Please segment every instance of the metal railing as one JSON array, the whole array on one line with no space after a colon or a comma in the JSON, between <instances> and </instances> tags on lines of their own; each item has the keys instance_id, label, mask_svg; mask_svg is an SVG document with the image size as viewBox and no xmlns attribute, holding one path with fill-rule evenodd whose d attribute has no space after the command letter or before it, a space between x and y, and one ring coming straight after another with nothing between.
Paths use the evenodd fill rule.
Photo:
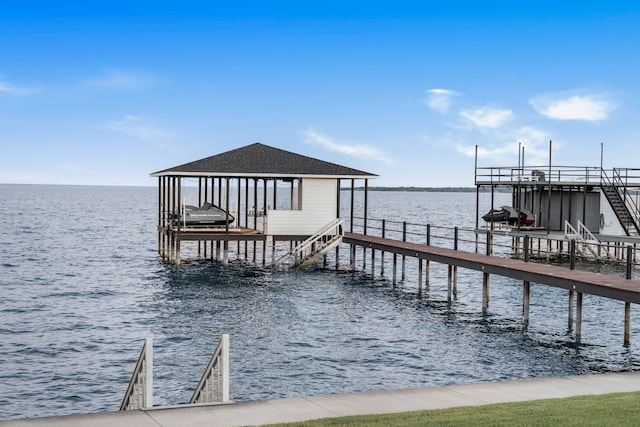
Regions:
<instances>
[{"instance_id":1,"label":"metal railing","mask_svg":"<svg viewBox=\"0 0 640 427\"><path fill-rule=\"evenodd\" d=\"M147 338L144 343L122 401L120 406L120 410L132 410L150 408L153 406L153 359L152 338Z\"/></svg>"},{"instance_id":2,"label":"metal railing","mask_svg":"<svg viewBox=\"0 0 640 427\"><path fill-rule=\"evenodd\" d=\"M219 342L189 402L190 403L226 403L230 401L229 392L229 334L222 334Z\"/></svg>"},{"instance_id":3,"label":"metal railing","mask_svg":"<svg viewBox=\"0 0 640 427\"><path fill-rule=\"evenodd\" d=\"M325 226L315 234L311 236L299 244L286 254L279 258L273 265L280 266L290 264L295 266L310 257L321 252L338 241L343 235L342 220L336 219Z\"/></svg>"},{"instance_id":4,"label":"metal railing","mask_svg":"<svg viewBox=\"0 0 640 427\"><path fill-rule=\"evenodd\" d=\"M429 224L421 224L404 221L400 221L370 218L366 218L366 233L364 233L365 227L364 228L365 219L361 217L354 217L353 226L352 228L354 233L359 233L413 243L423 244L470 251L479 251L478 245L485 245L477 237L476 229L461 227L449 227L437 226Z\"/></svg>"},{"instance_id":5,"label":"metal railing","mask_svg":"<svg viewBox=\"0 0 640 427\"><path fill-rule=\"evenodd\" d=\"M547 164L546 166L506 167L477 167L475 173L475 183L509 184L520 183L526 184L527 182L543 184L549 182L573 182L586 185L592 185L596 186L600 185L602 168L598 167L582 166L552 166L550 169Z\"/></svg>"},{"instance_id":6,"label":"metal railing","mask_svg":"<svg viewBox=\"0 0 640 427\"><path fill-rule=\"evenodd\" d=\"M564 229L565 239L570 240L575 240L578 245L577 247L584 256L586 254L581 249L587 249L590 254L597 260L604 258L608 259L612 259L606 246L603 246L598 238L580 221L578 219L578 229L576 230L569 222L565 220L565 225Z\"/></svg>"},{"instance_id":7,"label":"metal railing","mask_svg":"<svg viewBox=\"0 0 640 427\"><path fill-rule=\"evenodd\" d=\"M510 231L488 230L484 231L472 228L435 226L428 224L418 224L406 222L371 218L366 218L366 234L364 230L365 218L355 216L350 227L353 232L408 242L479 253L483 253L542 262L557 261L571 261L571 258L591 262L595 261L593 255L581 253L571 254L571 245L567 243L564 234L550 235L545 234L529 235L519 232L517 238ZM597 261L604 261L614 266L639 267L638 260L640 255L637 247L628 243L599 241L594 241L589 243L596 253L602 254ZM587 231L585 226L582 232L587 235ZM579 235L579 229L574 232Z\"/></svg>"}]
</instances>

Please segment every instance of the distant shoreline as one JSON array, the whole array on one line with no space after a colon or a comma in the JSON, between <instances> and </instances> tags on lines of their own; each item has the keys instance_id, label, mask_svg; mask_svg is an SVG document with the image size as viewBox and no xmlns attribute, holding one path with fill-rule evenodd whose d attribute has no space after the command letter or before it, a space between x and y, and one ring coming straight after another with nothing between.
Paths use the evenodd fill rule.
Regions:
<instances>
[{"instance_id":1,"label":"distant shoreline","mask_svg":"<svg viewBox=\"0 0 640 427\"><path fill-rule=\"evenodd\" d=\"M416 187L412 186L408 187L401 187L368 187L368 191L393 192L450 192L467 193L476 192L476 187ZM354 187L354 190L359 191L364 191L364 187L360 186L358 187ZM504 192L509 190L500 189L496 189L496 192ZM342 187L341 190L350 190L350 187ZM488 191L484 189L479 190L482 192Z\"/></svg>"}]
</instances>

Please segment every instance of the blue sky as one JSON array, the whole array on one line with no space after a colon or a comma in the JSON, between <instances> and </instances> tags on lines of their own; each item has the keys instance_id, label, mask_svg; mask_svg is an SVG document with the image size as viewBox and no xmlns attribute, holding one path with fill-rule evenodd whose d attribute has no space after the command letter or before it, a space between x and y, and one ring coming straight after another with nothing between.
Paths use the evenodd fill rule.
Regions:
<instances>
[{"instance_id":1,"label":"blue sky","mask_svg":"<svg viewBox=\"0 0 640 427\"><path fill-rule=\"evenodd\" d=\"M603 145L605 167L640 167L640 6L632 2L407 1L333 2L191 2L122 2L117 0L95 5L90 2L14 2L1 8L0 21L0 183L155 185L152 172L257 142L381 175L375 186L473 186L475 145L479 145L481 167L518 165L518 143L524 146L527 165L547 165L549 140L553 140L553 164L598 167Z\"/></svg>"}]
</instances>

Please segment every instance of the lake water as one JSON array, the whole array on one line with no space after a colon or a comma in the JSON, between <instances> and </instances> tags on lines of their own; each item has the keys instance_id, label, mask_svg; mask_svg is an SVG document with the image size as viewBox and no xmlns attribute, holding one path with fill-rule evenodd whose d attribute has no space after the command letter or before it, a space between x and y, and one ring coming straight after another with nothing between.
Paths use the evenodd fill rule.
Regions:
<instances>
[{"instance_id":1,"label":"lake water","mask_svg":"<svg viewBox=\"0 0 640 427\"><path fill-rule=\"evenodd\" d=\"M222 332L231 335L231 399L237 401L420 387L448 384L640 369L639 328L632 324L632 345L623 347L624 303L588 296L584 298L582 345L576 346L567 326L567 292L532 284L530 324L526 330L521 321L521 283L492 276L490 313L482 315L481 277L475 272L459 270L457 299L450 304L446 301L446 267L431 264L430 289L418 293L416 266L409 263L406 282L394 285L389 278L348 271L318 270L299 272L250 267L234 259L226 267L214 262L175 267L158 263L156 223L157 188L0 185L0 293L0 419L101 412L117 410L144 338L154 338L154 404L173 405L187 402ZM445 226L473 226L475 222L475 193L423 193L371 192L369 202L370 216Z\"/></svg>"}]
</instances>

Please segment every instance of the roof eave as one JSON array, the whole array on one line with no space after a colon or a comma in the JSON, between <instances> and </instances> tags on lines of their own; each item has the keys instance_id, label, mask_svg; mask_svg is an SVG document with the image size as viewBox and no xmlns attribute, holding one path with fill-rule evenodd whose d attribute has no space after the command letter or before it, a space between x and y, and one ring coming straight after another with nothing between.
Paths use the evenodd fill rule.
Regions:
<instances>
[{"instance_id":1,"label":"roof eave","mask_svg":"<svg viewBox=\"0 0 640 427\"><path fill-rule=\"evenodd\" d=\"M305 178L328 179L374 179L379 178L379 175L369 175L365 174L361 175L334 175L312 174L284 174L262 173L221 173L199 172L162 171L150 174L151 177L173 176L176 177L218 177L241 178Z\"/></svg>"}]
</instances>

